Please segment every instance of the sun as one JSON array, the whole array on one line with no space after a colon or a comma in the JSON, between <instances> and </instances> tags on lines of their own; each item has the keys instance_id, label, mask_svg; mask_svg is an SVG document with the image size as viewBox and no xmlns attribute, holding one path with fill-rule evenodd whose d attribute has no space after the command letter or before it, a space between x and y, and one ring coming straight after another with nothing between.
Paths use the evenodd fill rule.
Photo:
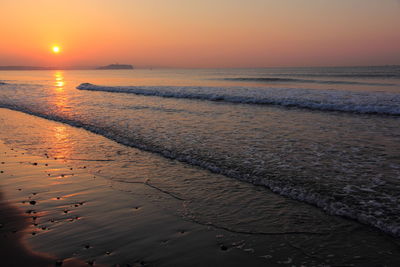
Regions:
<instances>
[{"instance_id":1,"label":"sun","mask_svg":"<svg viewBox=\"0 0 400 267\"><path fill-rule=\"evenodd\" d=\"M52 52L56 54L60 53L61 49L59 46L53 46L52 48Z\"/></svg>"}]
</instances>

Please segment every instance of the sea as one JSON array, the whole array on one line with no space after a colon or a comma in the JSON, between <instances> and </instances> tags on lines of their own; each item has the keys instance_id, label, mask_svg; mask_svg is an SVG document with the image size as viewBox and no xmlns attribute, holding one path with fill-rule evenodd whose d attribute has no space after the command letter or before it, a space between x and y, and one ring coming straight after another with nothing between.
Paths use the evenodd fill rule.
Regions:
<instances>
[{"instance_id":1,"label":"sea","mask_svg":"<svg viewBox=\"0 0 400 267\"><path fill-rule=\"evenodd\" d=\"M261 232L266 223L280 229L297 221L298 231L321 227L325 223L312 221L313 217L304 211L302 218L289 215L304 204L330 215L336 215L361 223L395 237L400 237L400 66L382 66L378 67L337 67L234 69L149 69L115 70L0 71L0 107L13 110L76 127L103 137L106 141L93 144L80 144L77 136L69 136L64 128L52 129L56 134L51 137L58 142L49 143L48 129L36 132L18 122L3 121L1 138L8 143L21 146L37 154L45 154L68 160L86 160L89 167L112 182L116 190L129 191L130 184L141 181L174 198L186 201L181 216L201 223L239 232ZM143 168L142 172L132 171L131 166ZM131 149L143 151L139 156ZM277 220L275 214L286 220Z\"/></svg>"}]
</instances>

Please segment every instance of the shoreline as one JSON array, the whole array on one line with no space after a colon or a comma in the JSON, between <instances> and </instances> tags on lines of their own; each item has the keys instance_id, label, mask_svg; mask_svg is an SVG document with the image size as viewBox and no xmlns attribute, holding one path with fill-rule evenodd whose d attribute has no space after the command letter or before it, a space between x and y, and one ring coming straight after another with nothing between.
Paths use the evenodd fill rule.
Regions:
<instances>
[{"instance_id":1,"label":"shoreline","mask_svg":"<svg viewBox=\"0 0 400 267\"><path fill-rule=\"evenodd\" d=\"M32 251L54 256L50 261L63 260L62 266L114 265L153 266L219 266L223 265L238 266L285 266L289 264L309 266L333 266L338 265L369 266L375 264L394 266L399 262L400 241L364 225L335 216L327 215L315 208L303 203L294 202L290 209L280 206L284 202L279 202L273 207L279 209L275 213L271 210L252 210L252 204L236 206L237 202L231 202L233 214L243 208L246 212L224 230L224 216L228 214L213 206L191 206L195 200L188 198L201 189L193 176L205 170L189 167L191 171L185 174L180 172L175 175L192 175L189 185L191 190L185 195L171 193L168 181L156 181L154 169L165 160L149 153L126 147L81 129L10 110L0 109L0 120L3 133L0 137L0 163L0 189L6 200L26 217L29 227L21 233L22 241ZM287 201L281 197L260 188L231 179L217 176L215 182L220 182L223 189L240 198L244 192L238 189L250 190L264 201ZM261 221L263 232L253 230L249 212L264 213L278 222L278 226L268 225L271 221ZM294 233L303 227L305 223L304 229L313 229L308 224L322 224L323 235ZM217 212L217 220L208 222L207 217L191 217L191 212ZM171 172L179 163L169 160L161 167L164 172ZM121 175L132 177L131 183L119 182ZM212 203L223 200L210 191ZM101 146L118 153L102 154ZM126 162L115 155L126 154ZM291 219L290 215L297 219L289 224L284 221ZM34 141L39 134L41 142ZM73 147L64 148L65 142Z\"/></svg>"}]
</instances>

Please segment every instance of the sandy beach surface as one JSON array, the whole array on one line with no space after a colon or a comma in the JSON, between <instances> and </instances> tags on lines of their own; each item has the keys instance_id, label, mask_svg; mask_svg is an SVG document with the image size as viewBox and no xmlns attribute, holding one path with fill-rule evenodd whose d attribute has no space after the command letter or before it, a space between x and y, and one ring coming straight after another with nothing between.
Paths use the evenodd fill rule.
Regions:
<instances>
[{"instance_id":1,"label":"sandy beach surface","mask_svg":"<svg viewBox=\"0 0 400 267\"><path fill-rule=\"evenodd\" d=\"M104 168L105 160L97 160L105 143L108 150L115 146L124 147L104 138L80 129L13 111L2 109L0 113L1 129L0 157L1 225L1 256L5 266L216 266L398 266L400 257L399 240L364 225L335 216L327 215L306 204L294 202L291 212L299 217L303 214L313 214L313 221L306 222L304 226L292 224L289 230L286 225L281 228L269 226L266 220L259 222L264 231L249 227L236 230L225 225L219 226L214 222L200 221L176 212L174 208L189 206L191 202L152 183L151 168L137 164L133 175L142 176L146 179L126 184L119 184L110 178L114 172L117 177L121 172L114 166ZM80 159L74 158L58 145L63 142L67 142L93 158ZM40 133L47 138L35 145L26 141L34 139ZM84 145L82 139L94 144L91 151ZM284 224L286 214L280 213L278 220ZM45 133L54 130L55 142ZM251 194L274 194L258 190ZM203 206L204 210L214 210L213 206ZM256 213L266 212L255 210L253 216L257 219ZM68 138L60 130L69 132ZM41 145L49 150L38 150ZM250 189L256 186L244 184ZM221 221L225 220L221 211ZM323 225L316 229L313 225ZM202 172L198 168L193 172ZM143 153L135 149L136 153Z\"/></svg>"}]
</instances>

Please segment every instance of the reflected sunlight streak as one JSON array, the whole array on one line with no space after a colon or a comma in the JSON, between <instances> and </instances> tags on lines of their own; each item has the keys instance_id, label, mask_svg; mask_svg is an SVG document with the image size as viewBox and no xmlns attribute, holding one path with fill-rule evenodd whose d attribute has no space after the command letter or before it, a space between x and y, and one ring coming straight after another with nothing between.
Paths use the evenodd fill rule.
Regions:
<instances>
[{"instance_id":1,"label":"reflected sunlight streak","mask_svg":"<svg viewBox=\"0 0 400 267\"><path fill-rule=\"evenodd\" d=\"M54 75L56 82L55 80L56 91L59 91L60 92L64 90L64 88L63 88L65 85L63 74L61 71L59 71L54 74Z\"/></svg>"},{"instance_id":2,"label":"reflected sunlight streak","mask_svg":"<svg viewBox=\"0 0 400 267\"><path fill-rule=\"evenodd\" d=\"M68 129L64 126L57 126L52 129L51 134L48 138L48 140L51 140L53 144L54 154L53 156L60 159L65 158L69 158L73 150L71 141L68 133ZM54 79L55 77L54 86L55 86L54 91L55 92L53 102L58 112L65 113L70 112L70 108L68 104L68 98L67 94L64 89L65 84L63 73L64 72L58 71L53 74Z\"/></svg>"}]
</instances>

